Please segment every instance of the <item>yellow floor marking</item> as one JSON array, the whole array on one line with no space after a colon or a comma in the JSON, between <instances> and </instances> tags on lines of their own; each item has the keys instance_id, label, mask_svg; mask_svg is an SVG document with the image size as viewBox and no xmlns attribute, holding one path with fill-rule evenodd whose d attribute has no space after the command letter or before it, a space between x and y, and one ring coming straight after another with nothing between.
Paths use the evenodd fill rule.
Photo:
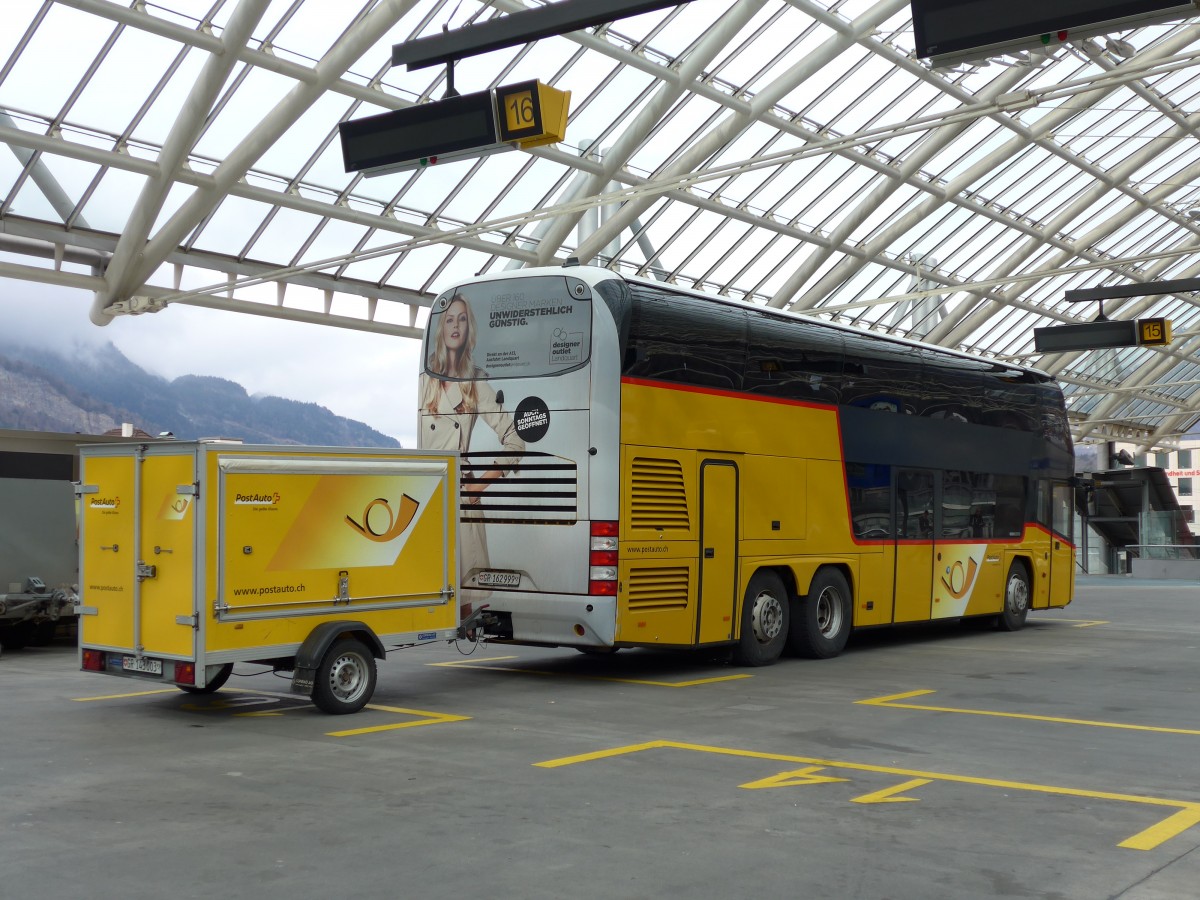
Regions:
<instances>
[{"instance_id":1,"label":"yellow floor marking","mask_svg":"<svg viewBox=\"0 0 1200 900\"><path fill-rule=\"evenodd\" d=\"M818 766L811 766L806 768L782 773L762 779L740 785L740 787L747 789L758 789L829 783L845 782L850 779L816 774L824 769Z\"/></svg>"},{"instance_id":2,"label":"yellow floor marking","mask_svg":"<svg viewBox=\"0 0 1200 900\"><path fill-rule=\"evenodd\" d=\"M1020 713L945 707L917 704L900 703L895 701L937 693L931 690L918 690L889 696L857 701L856 704L902 709L1007 718L1124 730L1187 735L1200 735L1200 729L1186 729L1113 722L1088 720Z\"/></svg>"},{"instance_id":3,"label":"yellow floor marking","mask_svg":"<svg viewBox=\"0 0 1200 900\"><path fill-rule=\"evenodd\" d=\"M367 704L365 708L384 712L423 717L416 720L390 724L327 732L327 736L342 737L428 725L467 721L472 717L411 709L397 708L373 704Z\"/></svg>"},{"instance_id":4,"label":"yellow floor marking","mask_svg":"<svg viewBox=\"0 0 1200 900\"><path fill-rule=\"evenodd\" d=\"M918 798L908 797L898 797L894 795L931 783L929 779L920 778L910 780L897 785L855 798L851 802L862 804L892 803L907 802L918 802Z\"/></svg>"},{"instance_id":5,"label":"yellow floor marking","mask_svg":"<svg viewBox=\"0 0 1200 900\"><path fill-rule=\"evenodd\" d=\"M1121 842L1118 846L1142 850L1153 849L1200 822L1200 803L1165 798L1038 784L821 759L662 740L658 740L534 763L536 767L555 768L627 755L653 749L673 749L753 759L780 761L814 767L824 767L901 776L912 780L892 792L918 786L915 781L930 782L936 781L1060 796L1173 808L1178 811L1155 825Z\"/></svg>"},{"instance_id":6,"label":"yellow floor marking","mask_svg":"<svg viewBox=\"0 0 1200 900\"><path fill-rule=\"evenodd\" d=\"M288 706L284 711L250 711L233 713L233 717L277 717L289 712L314 706L307 698L296 694L286 694L239 688L227 688L222 692L246 695L238 698L221 697L213 694L210 703L200 704L193 702L184 704L179 708L193 712L228 712L239 707L289 700L297 701L295 706ZM398 708L368 703L364 708L389 713L420 717L415 720L329 732L327 736L342 737L428 725L467 721L472 717L412 709ZM115 699L178 692L177 687L167 689L73 699L79 702Z\"/></svg>"},{"instance_id":7,"label":"yellow floor marking","mask_svg":"<svg viewBox=\"0 0 1200 900\"><path fill-rule=\"evenodd\" d=\"M169 693L177 693L179 689L173 687L169 688L110 695L77 698L73 698L74 702L87 702L128 698L158 694Z\"/></svg>"},{"instance_id":8,"label":"yellow floor marking","mask_svg":"<svg viewBox=\"0 0 1200 900\"><path fill-rule=\"evenodd\" d=\"M1193 804L1186 807L1168 818L1117 845L1129 849L1150 850L1200 822L1200 805Z\"/></svg>"},{"instance_id":9,"label":"yellow floor marking","mask_svg":"<svg viewBox=\"0 0 1200 900\"><path fill-rule=\"evenodd\" d=\"M472 661L454 661L439 663L429 663L430 666L448 667L507 672L533 675L569 677L579 679L673 688L680 688L752 678L751 674L738 674L675 682L641 679L624 678L549 671L514 667L498 666ZM499 657L498 659L510 659L519 657Z\"/></svg>"},{"instance_id":10,"label":"yellow floor marking","mask_svg":"<svg viewBox=\"0 0 1200 900\"><path fill-rule=\"evenodd\" d=\"M1072 624L1072 627L1081 628L1111 624L1109 620L1086 620L1064 619L1058 619L1053 621ZM1038 624L1044 624L1052 620L1038 620Z\"/></svg>"}]
</instances>

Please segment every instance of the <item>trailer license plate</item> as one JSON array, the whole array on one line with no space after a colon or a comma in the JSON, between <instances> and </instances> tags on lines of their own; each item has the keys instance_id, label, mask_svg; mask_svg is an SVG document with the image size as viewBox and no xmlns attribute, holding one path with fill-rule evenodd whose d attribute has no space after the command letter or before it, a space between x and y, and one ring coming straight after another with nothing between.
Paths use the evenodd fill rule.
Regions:
<instances>
[{"instance_id":1,"label":"trailer license plate","mask_svg":"<svg viewBox=\"0 0 1200 900\"><path fill-rule=\"evenodd\" d=\"M479 585L490 587L519 587L521 578L519 573L515 572L489 571L484 570L478 573L476 580Z\"/></svg>"},{"instance_id":2,"label":"trailer license plate","mask_svg":"<svg viewBox=\"0 0 1200 900\"><path fill-rule=\"evenodd\" d=\"M128 671L158 675L162 675L162 661L157 659L141 658L130 656L124 656L122 660L122 666L123 670Z\"/></svg>"}]
</instances>

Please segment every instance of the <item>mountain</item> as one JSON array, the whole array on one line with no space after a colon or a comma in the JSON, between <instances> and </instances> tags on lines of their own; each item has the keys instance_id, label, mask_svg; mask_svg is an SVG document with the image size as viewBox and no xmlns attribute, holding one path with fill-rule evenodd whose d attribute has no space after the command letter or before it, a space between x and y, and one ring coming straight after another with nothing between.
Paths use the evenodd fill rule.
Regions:
<instances>
[{"instance_id":1,"label":"mountain","mask_svg":"<svg viewBox=\"0 0 1200 900\"><path fill-rule=\"evenodd\" d=\"M270 396L250 396L241 385L219 377L187 375L169 381L139 368L111 344L70 357L14 344L0 343L0 428L92 434L101 434L128 422L152 435L170 431L179 440L215 437L240 439L247 443L377 447L398 447L400 442L362 423L344 418L319 405Z\"/></svg>"}]
</instances>

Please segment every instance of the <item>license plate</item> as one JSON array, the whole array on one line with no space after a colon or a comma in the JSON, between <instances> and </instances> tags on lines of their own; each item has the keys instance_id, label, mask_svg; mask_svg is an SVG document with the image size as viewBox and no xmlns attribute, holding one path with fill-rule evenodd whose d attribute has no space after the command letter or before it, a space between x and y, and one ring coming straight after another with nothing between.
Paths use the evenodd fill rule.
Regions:
<instances>
[{"instance_id":1,"label":"license plate","mask_svg":"<svg viewBox=\"0 0 1200 900\"><path fill-rule=\"evenodd\" d=\"M478 585L490 587L518 587L520 583L521 577L519 573L515 572L489 571L483 571L478 573L476 580Z\"/></svg>"},{"instance_id":2,"label":"license plate","mask_svg":"<svg viewBox=\"0 0 1200 900\"><path fill-rule=\"evenodd\" d=\"M128 656L124 656L122 660L122 667L124 671L129 671L149 674L162 675L162 661L157 659L143 658Z\"/></svg>"}]
</instances>

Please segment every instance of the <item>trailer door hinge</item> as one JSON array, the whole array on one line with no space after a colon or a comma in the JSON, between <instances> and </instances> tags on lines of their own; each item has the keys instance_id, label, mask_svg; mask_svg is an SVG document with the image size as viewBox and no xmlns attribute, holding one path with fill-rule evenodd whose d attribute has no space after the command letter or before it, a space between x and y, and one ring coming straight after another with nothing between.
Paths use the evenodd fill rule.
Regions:
<instances>
[{"instance_id":1,"label":"trailer door hinge","mask_svg":"<svg viewBox=\"0 0 1200 900\"><path fill-rule=\"evenodd\" d=\"M199 495L199 482L189 484L178 485L175 492L179 495L188 495L198 497Z\"/></svg>"},{"instance_id":2,"label":"trailer door hinge","mask_svg":"<svg viewBox=\"0 0 1200 900\"><path fill-rule=\"evenodd\" d=\"M176 624L190 626L195 630L199 630L199 613L197 612L190 615L180 615L175 618Z\"/></svg>"},{"instance_id":3,"label":"trailer door hinge","mask_svg":"<svg viewBox=\"0 0 1200 900\"><path fill-rule=\"evenodd\" d=\"M139 561L136 567L136 577L141 581L156 577L156 566L147 564Z\"/></svg>"}]
</instances>

